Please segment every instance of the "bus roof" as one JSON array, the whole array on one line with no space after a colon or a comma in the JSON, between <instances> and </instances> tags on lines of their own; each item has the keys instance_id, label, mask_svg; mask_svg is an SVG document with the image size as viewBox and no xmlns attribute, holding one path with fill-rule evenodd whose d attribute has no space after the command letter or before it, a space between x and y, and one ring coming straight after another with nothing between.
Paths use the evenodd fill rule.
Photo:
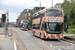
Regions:
<instances>
[{"instance_id":1,"label":"bus roof","mask_svg":"<svg viewBox=\"0 0 75 50\"><path fill-rule=\"evenodd\" d=\"M45 9L42 10L34 14L33 13L33 17L37 16L41 14L44 14L45 13Z\"/></svg>"},{"instance_id":2,"label":"bus roof","mask_svg":"<svg viewBox=\"0 0 75 50\"><path fill-rule=\"evenodd\" d=\"M33 17L35 17L41 14L44 14L46 9L51 9L62 10L62 8L46 8L42 10L34 14L33 13Z\"/></svg>"}]
</instances>

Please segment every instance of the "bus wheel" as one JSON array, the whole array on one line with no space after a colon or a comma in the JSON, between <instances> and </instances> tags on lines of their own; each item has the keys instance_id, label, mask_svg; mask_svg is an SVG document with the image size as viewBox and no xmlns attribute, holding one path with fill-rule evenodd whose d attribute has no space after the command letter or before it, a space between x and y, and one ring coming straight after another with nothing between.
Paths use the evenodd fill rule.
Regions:
<instances>
[{"instance_id":1,"label":"bus wheel","mask_svg":"<svg viewBox=\"0 0 75 50\"><path fill-rule=\"evenodd\" d=\"M56 40L60 42L60 39L56 39Z\"/></svg>"},{"instance_id":2,"label":"bus wheel","mask_svg":"<svg viewBox=\"0 0 75 50\"><path fill-rule=\"evenodd\" d=\"M35 36L35 32L33 32L33 36Z\"/></svg>"},{"instance_id":3,"label":"bus wheel","mask_svg":"<svg viewBox=\"0 0 75 50\"><path fill-rule=\"evenodd\" d=\"M41 32L39 36L41 39Z\"/></svg>"}]
</instances>

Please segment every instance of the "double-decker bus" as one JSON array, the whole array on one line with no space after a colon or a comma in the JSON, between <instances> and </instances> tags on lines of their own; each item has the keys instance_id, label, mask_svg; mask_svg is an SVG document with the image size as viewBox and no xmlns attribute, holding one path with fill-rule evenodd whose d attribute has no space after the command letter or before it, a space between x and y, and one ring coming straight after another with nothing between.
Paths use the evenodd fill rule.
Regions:
<instances>
[{"instance_id":1,"label":"double-decker bus","mask_svg":"<svg viewBox=\"0 0 75 50\"><path fill-rule=\"evenodd\" d=\"M63 39L64 38L63 35L64 25L63 27L64 21L64 13L62 9L58 9L52 8L48 9L46 8L34 14L33 15L33 20L32 27L32 31L33 35L37 36L43 39Z\"/></svg>"},{"instance_id":2,"label":"double-decker bus","mask_svg":"<svg viewBox=\"0 0 75 50\"><path fill-rule=\"evenodd\" d=\"M28 20L22 20L20 24L20 29L23 30L28 30L29 23Z\"/></svg>"}]
</instances>

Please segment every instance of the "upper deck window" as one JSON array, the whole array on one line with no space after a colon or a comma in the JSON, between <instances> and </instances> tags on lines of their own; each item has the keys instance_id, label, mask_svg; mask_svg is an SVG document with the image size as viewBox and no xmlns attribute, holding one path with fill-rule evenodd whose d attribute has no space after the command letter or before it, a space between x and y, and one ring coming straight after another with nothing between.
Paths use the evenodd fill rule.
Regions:
<instances>
[{"instance_id":1,"label":"upper deck window","mask_svg":"<svg viewBox=\"0 0 75 50\"><path fill-rule=\"evenodd\" d=\"M62 17L62 10L54 9L46 9L46 16L53 16Z\"/></svg>"}]
</instances>

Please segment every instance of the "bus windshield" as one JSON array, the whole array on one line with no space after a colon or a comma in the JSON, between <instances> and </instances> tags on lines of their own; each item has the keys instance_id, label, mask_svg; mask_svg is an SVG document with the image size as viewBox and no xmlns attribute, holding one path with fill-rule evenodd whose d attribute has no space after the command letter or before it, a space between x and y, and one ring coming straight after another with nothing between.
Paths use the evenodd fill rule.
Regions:
<instances>
[{"instance_id":1,"label":"bus windshield","mask_svg":"<svg viewBox=\"0 0 75 50\"><path fill-rule=\"evenodd\" d=\"M45 25L45 30L49 32L62 32L63 30L63 23L54 23L46 22Z\"/></svg>"},{"instance_id":2,"label":"bus windshield","mask_svg":"<svg viewBox=\"0 0 75 50\"><path fill-rule=\"evenodd\" d=\"M55 16L62 17L62 10L52 9L46 9L46 16Z\"/></svg>"},{"instance_id":3,"label":"bus windshield","mask_svg":"<svg viewBox=\"0 0 75 50\"><path fill-rule=\"evenodd\" d=\"M23 24L23 28L27 28L27 24Z\"/></svg>"}]
</instances>

